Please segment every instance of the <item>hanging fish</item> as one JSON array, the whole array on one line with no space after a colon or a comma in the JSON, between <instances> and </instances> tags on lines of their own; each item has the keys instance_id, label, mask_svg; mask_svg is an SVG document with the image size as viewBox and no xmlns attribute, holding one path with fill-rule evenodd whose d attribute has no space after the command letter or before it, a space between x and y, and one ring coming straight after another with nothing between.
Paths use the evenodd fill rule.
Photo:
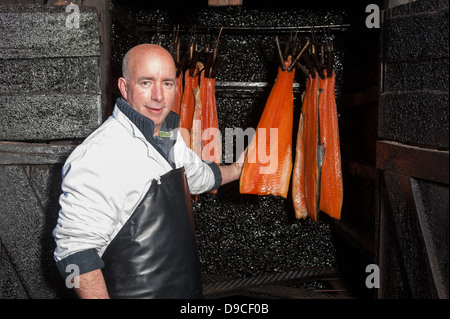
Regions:
<instances>
[{"instance_id":1,"label":"hanging fish","mask_svg":"<svg viewBox=\"0 0 450 319\"><path fill-rule=\"evenodd\" d=\"M292 184L292 196L295 215L296 219L305 218L308 216L306 204L305 184L304 182L305 170L304 163L305 159L304 150L304 142L303 138L304 133L303 118L303 114L300 114L299 124L298 128L296 146L296 153L294 165L293 169ZM308 81L307 85L310 84Z\"/></svg>"},{"instance_id":2,"label":"hanging fish","mask_svg":"<svg viewBox=\"0 0 450 319\"><path fill-rule=\"evenodd\" d=\"M204 103L202 99L201 90L199 86L194 89L194 106L193 119L190 132L190 148L196 153L199 158L202 158L202 145L201 141L202 129L202 120L201 120L203 105Z\"/></svg>"},{"instance_id":3,"label":"hanging fish","mask_svg":"<svg viewBox=\"0 0 450 319\"><path fill-rule=\"evenodd\" d=\"M183 94L183 74L182 70L178 71L177 72L175 84L175 97L174 102L172 107L172 111L180 115L181 103L182 98Z\"/></svg>"},{"instance_id":4,"label":"hanging fish","mask_svg":"<svg viewBox=\"0 0 450 319\"><path fill-rule=\"evenodd\" d=\"M293 60L289 55L285 61L280 48L278 37L275 38L281 62L281 66L278 71L274 86L271 91L260 119L255 133L249 145L240 180L240 192L244 194L275 195L287 198L292 168L292 140L293 118L293 84L295 73L295 66L309 44L309 40L306 44Z\"/></svg>"},{"instance_id":5,"label":"hanging fish","mask_svg":"<svg viewBox=\"0 0 450 319\"><path fill-rule=\"evenodd\" d=\"M306 202L305 183L305 165L304 126L304 122L303 113L300 113L296 142L295 159L293 170L292 183L292 197L295 216L298 219L302 218L305 219L308 215ZM302 110L305 110L305 105L310 98L311 92L311 81L307 80L306 83L306 88L302 98L303 103ZM296 67L300 69L308 77L308 70L302 65L298 63Z\"/></svg>"},{"instance_id":6,"label":"hanging fish","mask_svg":"<svg viewBox=\"0 0 450 319\"><path fill-rule=\"evenodd\" d=\"M341 164L341 158L339 142L339 135L337 115L337 110L335 96L335 73L324 70L327 75L325 79L319 79L323 88L323 100L319 103L320 125L320 130L321 142L325 148L325 154L321 171L320 194L320 210L324 212L333 218L340 219L343 200L343 186Z\"/></svg>"},{"instance_id":7,"label":"hanging fish","mask_svg":"<svg viewBox=\"0 0 450 319\"><path fill-rule=\"evenodd\" d=\"M328 59L326 69L322 68L314 52L314 47L309 59L306 55L304 61L309 73L307 80L304 100L299 125L298 139L296 153L296 161L293 180L293 200L296 217L301 218L305 216L305 211L313 220L317 222L319 210L336 219L340 219L343 197L343 189L339 143L339 136L335 95L335 74L332 68L332 58L330 46L327 42L327 49ZM304 168L300 167L303 159Z\"/></svg>"},{"instance_id":8,"label":"hanging fish","mask_svg":"<svg viewBox=\"0 0 450 319\"><path fill-rule=\"evenodd\" d=\"M202 96L201 100L203 101L202 116L201 120L202 122L202 159L208 161L214 162L218 164L221 162L222 153L221 146L221 136L219 131L217 109L215 93L215 84L217 71L224 57L223 55L218 55L213 59L211 59L209 64L205 66L205 70L201 73L200 86L200 93ZM212 65L210 69L210 64Z\"/></svg>"},{"instance_id":9,"label":"hanging fish","mask_svg":"<svg viewBox=\"0 0 450 319\"><path fill-rule=\"evenodd\" d=\"M320 91L319 90L319 77L316 71L313 78L311 74L307 80L310 81L309 90L308 94L309 98L305 100L302 111L303 121L303 128L304 132L303 136L304 150L304 174L306 204L308 215L315 221L317 221L319 210L320 184L320 172L323 160L324 152L323 145L319 144L320 141L319 136L320 131L319 128L319 110L318 103Z\"/></svg>"},{"instance_id":10,"label":"hanging fish","mask_svg":"<svg viewBox=\"0 0 450 319\"><path fill-rule=\"evenodd\" d=\"M194 90L199 84L199 68L197 64L198 59L199 51L195 51L191 60L190 67L185 71L184 76L184 89L181 103L180 114L180 119L179 128L184 141L188 147L191 147L190 142L190 131L192 127L195 104Z\"/></svg>"},{"instance_id":11,"label":"hanging fish","mask_svg":"<svg viewBox=\"0 0 450 319\"><path fill-rule=\"evenodd\" d=\"M222 143L218 122L217 107L215 93L215 83L218 70L225 56L218 54L218 46L221 33L223 28L220 28L218 36L214 45L208 44L205 49L206 55L206 59L204 71L202 72L200 81L202 100L204 103L202 111L202 160L210 161L220 165L222 154Z\"/></svg>"},{"instance_id":12,"label":"hanging fish","mask_svg":"<svg viewBox=\"0 0 450 319\"><path fill-rule=\"evenodd\" d=\"M283 70L280 66L275 83L271 91L258 125L255 134L250 143L247 156L245 160L240 180L240 192L246 194L251 194L266 195L270 194L287 197L292 167L292 139L293 117L293 85L295 69L289 71ZM285 69L290 63L290 57L285 63Z\"/></svg>"}]
</instances>

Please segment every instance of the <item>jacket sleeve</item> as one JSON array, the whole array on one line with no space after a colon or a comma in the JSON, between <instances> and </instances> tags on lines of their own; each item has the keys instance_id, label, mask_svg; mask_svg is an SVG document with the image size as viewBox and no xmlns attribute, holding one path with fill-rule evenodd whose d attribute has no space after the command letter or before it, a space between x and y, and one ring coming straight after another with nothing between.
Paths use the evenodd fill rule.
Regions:
<instances>
[{"instance_id":1,"label":"jacket sleeve","mask_svg":"<svg viewBox=\"0 0 450 319\"><path fill-rule=\"evenodd\" d=\"M110 199L114 197L113 175L107 165L102 161L103 157L93 148L88 151L86 146L76 148L63 167L62 194L59 201L61 207L56 227L53 231L53 235L56 242L56 247L54 255L60 273L65 278L67 265L73 264L77 266L81 274L103 267L103 262L100 257L99 252L108 242L113 231L116 218Z\"/></svg>"},{"instance_id":2,"label":"jacket sleeve","mask_svg":"<svg viewBox=\"0 0 450 319\"><path fill-rule=\"evenodd\" d=\"M217 189L221 185L222 179L220 169L216 163L203 161L188 147L187 147L182 138L180 132L178 132L177 141L172 149L175 153L175 162L177 167L185 167L189 188L191 194L199 194Z\"/></svg>"}]
</instances>

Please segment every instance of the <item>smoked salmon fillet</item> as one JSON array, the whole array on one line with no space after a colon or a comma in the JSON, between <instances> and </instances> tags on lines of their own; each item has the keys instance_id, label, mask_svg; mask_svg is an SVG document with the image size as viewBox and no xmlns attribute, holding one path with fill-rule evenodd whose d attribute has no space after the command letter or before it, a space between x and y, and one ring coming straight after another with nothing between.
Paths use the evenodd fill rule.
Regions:
<instances>
[{"instance_id":1,"label":"smoked salmon fillet","mask_svg":"<svg viewBox=\"0 0 450 319\"><path fill-rule=\"evenodd\" d=\"M172 111L180 115L181 103L182 98L183 94L183 72L179 72L177 75L175 83L176 87L175 88L175 99L172 107Z\"/></svg>"},{"instance_id":2,"label":"smoked salmon fillet","mask_svg":"<svg viewBox=\"0 0 450 319\"><path fill-rule=\"evenodd\" d=\"M195 104L194 90L198 85L198 67L196 66L193 74L189 69L185 71L184 77L185 81L183 94L181 103L180 112L180 119L179 128L184 141L187 146L191 148L190 141L190 131L192 127Z\"/></svg>"},{"instance_id":3,"label":"smoked salmon fillet","mask_svg":"<svg viewBox=\"0 0 450 319\"><path fill-rule=\"evenodd\" d=\"M292 140L293 118L293 84L295 72L295 68L290 71L279 68L275 83L271 91L255 133L249 145L240 180L240 193L244 194L275 195L287 198L292 168ZM285 63L286 67L291 63L290 58Z\"/></svg>"},{"instance_id":4,"label":"smoked salmon fillet","mask_svg":"<svg viewBox=\"0 0 450 319\"><path fill-rule=\"evenodd\" d=\"M315 221L317 221L319 210L320 184L320 172L323 159L323 147L319 143L319 109L318 105L320 92L319 89L319 77L317 71L314 77L310 75L307 80L311 82L305 96L305 102L302 109L304 137L304 177L306 204L308 215Z\"/></svg>"},{"instance_id":5,"label":"smoked salmon fillet","mask_svg":"<svg viewBox=\"0 0 450 319\"><path fill-rule=\"evenodd\" d=\"M308 216L306 204L305 188L304 177L305 174L304 169L304 148L303 133L304 135L303 126L303 114L300 114L299 124L298 128L296 146L296 153L292 176L292 197L295 214L295 217L298 219L303 218L304 219Z\"/></svg>"},{"instance_id":6,"label":"smoked salmon fillet","mask_svg":"<svg viewBox=\"0 0 450 319\"><path fill-rule=\"evenodd\" d=\"M324 212L333 218L340 219L343 199L343 186L341 164L341 158L339 142L339 135L335 94L335 74L332 70L332 74L320 80L323 91L320 98L324 98L319 102L320 124L320 129L321 143L324 144L325 152L321 173L320 192L320 210Z\"/></svg>"},{"instance_id":7,"label":"smoked salmon fillet","mask_svg":"<svg viewBox=\"0 0 450 319\"><path fill-rule=\"evenodd\" d=\"M204 69L200 76L200 99L202 102L201 127L202 134L201 136L202 154L201 158L205 161L213 162L220 165L222 156L222 141L218 123L217 107L215 93L215 87L217 71L225 56L217 54L217 50L213 50L208 53L207 57L207 61ZM215 190L210 193L217 193L217 191Z\"/></svg>"},{"instance_id":8,"label":"smoked salmon fillet","mask_svg":"<svg viewBox=\"0 0 450 319\"><path fill-rule=\"evenodd\" d=\"M188 111L192 109L192 114L190 123L183 123L185 129L181 131L184 140L186 135L188 140L189 141L185 144L189 147L201 158L202 149L201 140L202 129L201 124L201 118L203 105L203 101L201 99L199 79L200 76L199 73L203 66L202 62L196 62L195 69L191 69L190 74L187 70L187 75L190 82L188 87L192 92L192 100L190 95L189 95L187 104L181 107L186 107ZM192 195L191 197L194 201L198 201L199 195ZM180 127L181 125L181 119L180 121Z\"/></svg>"},{"instance_id":9,"label":"smoked salmon fillet","mask_svg":"<svg viewBox=\"0 0 450 319\"><path fill-rule=\"evenodd\" d=\"M202 158L202 145L201 141L202 131L202 112L204 101L203 103L201 91L201 86L194 88L194 108L193 119L191 128L190 133L190 145L192 150L196 153L199 158Z\"/></svg>"},{"instance_id":10,"label":"smoked salmon fillet","mask_svg":"<svg viewBox=\"0 0 450 319\"><path fill-rule=\"evenodd\" d=\"M202 149L202 160L210 161L219 164L221 161L221 136L219 131L218 122L217 108L215 94L215 78L209 78L205 76L205 72L202 72L200 78L200 90L201 100L203 104L202 111L201 120L202 134L201 139Z\"/></svg>"}]
</instances>

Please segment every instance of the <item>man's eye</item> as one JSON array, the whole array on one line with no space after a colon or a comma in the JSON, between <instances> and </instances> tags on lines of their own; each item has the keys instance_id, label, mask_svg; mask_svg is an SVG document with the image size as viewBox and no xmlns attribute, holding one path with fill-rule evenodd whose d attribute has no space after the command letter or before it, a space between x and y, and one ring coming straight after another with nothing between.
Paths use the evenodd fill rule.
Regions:
<instances>
[{"instance_id":1,"label":"man's eye","mask_svg":"<svg viewBox=\"0 0 450 319\"><path fill-rule=\"evenodd\" d=\"M166 88L172 88L174 85L174 83L170 82L165 82L164 85Z\"/></svg>"},{"instance_id":2,"label":"man's eye","mask_svg":"<svg viewBox=\"0 0 450 319\"><path fill-rule=\"evenodd\" d=\"M147 87L151 85L151 82L149 81L143 81L141 84L142 86Z\"/></svg>"}]
</instances>

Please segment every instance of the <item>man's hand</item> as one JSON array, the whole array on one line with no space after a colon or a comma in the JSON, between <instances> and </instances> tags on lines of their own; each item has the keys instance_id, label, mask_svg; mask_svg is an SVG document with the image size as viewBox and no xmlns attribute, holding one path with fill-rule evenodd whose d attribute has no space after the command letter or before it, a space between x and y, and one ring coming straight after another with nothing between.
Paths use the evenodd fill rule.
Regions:
<instances>
[{"instance_id":1,"label":"man's hand","mask_svg":"<svg viewBox=\"0 0 450 319\"><path fill-rule=\"evenodd\" d=\"M239 179L242 171L245 159L245 157L247 153L247 147L241 154L235 163L228 165L219 166L220 169L222 174L222 185L233 181Z\"/></svg>"}]
</instances>

